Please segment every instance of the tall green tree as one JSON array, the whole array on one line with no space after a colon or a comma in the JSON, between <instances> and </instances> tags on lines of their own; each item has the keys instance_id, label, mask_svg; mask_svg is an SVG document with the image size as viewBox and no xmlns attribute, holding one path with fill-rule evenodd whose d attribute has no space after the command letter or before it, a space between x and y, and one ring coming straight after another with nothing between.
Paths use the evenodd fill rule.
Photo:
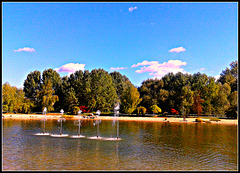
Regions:
<instances>
[{"instance_id":1,"label":"tall green tree","mask_svg":"<svg viewBox=\"0 0 240 173\"><path fill-rule=\"evenodd\" d=\"M217 80L222 84L227 83L231 88L231 92L237 91L237 87L238 75L238 61L234 61L230 64L230 68L227 67L225 70L224 69L220 75L220 78Z\"/></svg>"},{"instance_id":2,"label":"tall green tree","mask_svg":"<svg viewBox=\"0 0 240 173\"><path fill-rule=\"evenodd\" d=\"M71 87L69 88L71 89L67 89L69 90L65 93L65 97L64 97L65 99L63 100L66 105L65 106L66 109L65 110L69 111L67 112L72 112L74 108L75 107L79 106L78 100L76 96L75 90Z\"/></svg>"},{"instance_id":3,"label":"tall green tree","mask_svg":"<svg viewBox=\"0 0 240 173\"><path fill-rule=\"evenodd\" d=\"M192 103L192 85L191 87L192 76L188 74L184 74L180 72L179 72L175 74L171 73L169 73L162 78L163 82L164 82L163 89L167 91L168 91L168 96L165 100L165 104L160 106L164 109L164 112L171 112L172 107L173 108L181 112L183 106L185 106L188 112L189 110L189 108Z\"/></svg>"},{"instance_id":4,"label":"tall green tree","mask_svg":"<svg viewBox=\"0 0 240 173\"><path fill-rule=\"evenodd\" d=\"M193 94L193 92L191 90L190 81L188 80L188 76L183 74L184 73L179 72L174 75L172 84L174 88L174 108L178 109L176 110L181 110L183 106L188 109L192 104L193 100L192 96Z\"/></svg>"},{"instance_id":5,"label":"tall green tree","mask_svg":"<svg viewBox=\"0 0 240 173\"><path fill-rule=\"evenodd\" d=\"M71 75L69 80L72 81L72 80L74 81L69 83L71 83L71 88L72 86L75 91L76 97L79 103L82 104L83 102L84 95L83 94L83 89L84 91L83 85L83 81L84 75L82 70L77 70L79 71L74 71L76 72L72 75Z\"/></svg>"},{"instance_id":6,"label":"tall green tree","mask_svg":"<svg viewBox=\"0 0 240 173\"><path fill-rule=\"evenodd\" d=\"M238 105L238 92L236 91L232 92L228 97L229 103L230 103L230 107L227 109L226 114L229 118L237 118L238 114L238 109L237 111Z\"/></svg>"},{"instance_id":7,"label":"tall green tree","mask_svg":"<svg viewBox=\"0 0 240 173\"><path fill-rule=\"evenodd\" d=\"M138 90L142 99L141 105L147 108L147 110L150 110L150 106L155 105L155 104L158 105L159 103L159 92L163 87L164 83L163 80L157 79L148 79L144 81L143 81L141 86L140 86Z\"/></svg>"},{"instance_id":8,"label":"tall green tree","mask_svg":"<svg viewBox=\"0 0 240 173\"><path fill-rule=\"evenodd\" d=\"M228 97L229 102L231 106L237 107L238 103L238 93L239 92L235 91L231 93Z\"/></svg>"},{"instance_id":9,"label":"tall green tree","mask_svg":"<svg viewBox=\"0 0 240 173\"><path fill-rule=\"evenodd\" d=\"M214 99L215 101L219 91L219 85L215 82L215 78L213 77L209 77L207 84L203 89L202 91L202 95L204 99L204 104L203 102L204 109L204 113L207 114L212 114L214 111Z\"/></svg>"},{"instance_id":10,"label":"tall green tree","mask_svg":"<svg viewBox=\"0 0 240 173\"><path fill-rule=\"evenodd\" d=\"M81 106L88 106L90 105L91 93L92 89L91 91L91 78L89 70L85 70L84 72L83 79L83 87L82 85L83 89L82 93L83 95L83 99L82 97L80 101L79 101Z\"/></svg>"},{"instance_id":11,"label":"tall green tree","mask_svg":"<svg viewBox=\"0 0 240 173\"><path fill-rule=\"evenodd\" d=\"M121 74L121 73L114 71L115 72L111 72L110 74L113 80L114 86L115 84L116 91L118 96L121 97L122 94L125 87L126 87L127 83L126 83L127 81L131 83L131 82L126 76Z\"/></svg>"},{"instance_id":12,"label":"tall green tree","mask_svg":"<svg viewBox=\"0 0 240 173\"><path fill-rule=\"evenodd\" d=\"M108 112L113 109L114 102L117 98L117 94L115 88L111 75L106 71L102 69L95 69L90 72L91 81L90 104L87 106L89 107L93 110L100 110L104 112Z\"/></svg>"},{"instance_id":13,"label":"tall green tree","mask_svg":"<svg viewBox=\"0 0 240 173\"><path fill-rule=\"evenodd\" d=\"M194 91L200 92L201 94L201 92L204 88L206 85L208 81L208 78L206 74L202 74L200 72L193 74L193 75L191 79L192 89Z\"/></svg>"},{"instance_id":14,"label":"tall green tree","mask_svg":"<svg viewBox=\"0 0 240 173\"><path fill-rule=\"evenodd\" d=\"M56 111L60 111L61 109L68 110L68 103L66 101L66 94L67 94L70 87L71 87L70 84L69 79L68 81L68 76L65 76L61 78L62 80L61 84L58 89L58 93L59 101L54 104L54 106L56 110Z\"/></svg>"},{"instance_id":15,"label":"tall green tree","mask_svg":"<svg viewBox=\"0 0 240 173\"><path fill-rule=\"evenodd\" d=\"M158 99L158 104L162 109L166 111L167 110L169 105L168 106L169 98L169 91L164 89L160 89L160 92L159 90L157 101Z\"/></svg>"},{"instance_id":16,"label":"tall green tree","mask_svg":"<svg viewBox=\"0 0 240 173\"><path fill-rule=\"evenodd\" d=\"M53 90L57 91L58 87L60 86L62 81L60 76L59 73L54 70L50 68L51 69L47 69L43 71L42 76L42 84L43 82L44 86L49 79L52 84L52 86Z\"/></svg>"},{"instance_id":17,"label":"tall green tree","mask_svg":"<svg viewBox=\"0 0 240 173\"><path fill-rule=\"evenodd\" d=\"M192 91L190 86L189 85L185 85L187 86L182 87L180 95L181 101L181 105L184 109L184 113L190 113L190 110L193 105L194 101L194 92ZM179 110L181 110L180 107Z\"/></svg>"},{"instance_id":18,"label":"tall green tree","mask_svg":"<svg viewBox=\"0 0 240 173\"><path fill-rule=\"evenodd\" d=\"M36 101L37 101L36 94L37 96L37 92L41 90L41 72L36 70L32 72L31 72L27 75L27 79L25 80L23 86L24 84L23 91L25 92L25 96L31 100Z\"/></svg>"},{"instance_id":19,"label":"tall green tree","mask_svg":"<svg viewBox=\"0 0 240 173\"><path fill-rule=\"evenodd\" d=\"M162 77L163 83L164 81L164 85L163 89L170 91L174 91L174 87L173 82L174 84L174 78L175 78L173 73L171 72L166 75Z\"/></svg>"},{"instance_id":20,"label":"tall green tree","mask_svg":"<svg viewBox=\"0 0 240 173\"><path fill-rule=\"evenodd\" d=\"M218 95L215 97L213 103L214 101L215 114L219 114L224 115L226 111L230 106L230 104L228 98L229 95L231 91L231 87L226 83L222 85L220 83L219 86Z\"/></svg>"}]
</instances>

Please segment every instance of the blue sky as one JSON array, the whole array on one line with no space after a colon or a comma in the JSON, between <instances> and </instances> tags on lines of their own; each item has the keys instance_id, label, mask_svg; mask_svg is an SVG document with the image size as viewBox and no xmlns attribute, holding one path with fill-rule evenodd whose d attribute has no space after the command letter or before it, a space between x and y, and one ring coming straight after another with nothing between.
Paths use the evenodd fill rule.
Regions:
<instances>
[{"instance_id":1,"label":"blue sky","mask_svg":"<svg viewBox=\"0 0 240 173\"><path fill-rule=\"evenodd\" d=\"M237 3L165 3L161 2L151 3L122 3L118 2L110 3L66 3L61 2L57 3L2 3L2 83L8 82L11 86L23 87L24 81L29 73L36 70L43 72L46 69L52 68L59 72L60 76L65 76L77 70L89 70L102 68L110 73L115 70L128 77L134 85L140 86L143 81L149 78L160 78L169 72L175 73L180 72L193 74L198 72L207 74L209 76L218 76L233 61L238 60L238 41L237 43L238 22Z\"/></svg>"}]
</instances>

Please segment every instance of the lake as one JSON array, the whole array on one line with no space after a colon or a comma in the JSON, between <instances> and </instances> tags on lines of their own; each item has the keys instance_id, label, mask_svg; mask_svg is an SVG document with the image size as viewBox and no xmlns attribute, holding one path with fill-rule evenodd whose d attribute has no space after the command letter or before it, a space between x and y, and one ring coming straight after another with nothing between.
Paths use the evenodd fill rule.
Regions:
<instances>
[{"instance_id":1,"label":"lake","mask_svg":"<svg viewBox=\"0 0 240 173\"><path fill-rule=\"evenodd\" d=\"M43 121L37 120L19 120L3 119L2 122L2 169L5 170L161 170L238 170L238 162L237 139L238 125L223 125L203 123L179 123L128 121L119 121L119 136L121 140L109 140L89 139L88 137L96 136L97 130L97 126L93 126L94 120L83 120L81 128L81 134L86 138L70 138L71 135L77 135L78 131L78 126L74 125L74 120L66 120L62 125L62 130L64 134L68 134L68 137L59 138L48 136L39 136L34 134L41 133L43 128ZM115 138L117 134L117 123L113 126L111 121L104 120L99 123L99 136L109 138ZM59 134L60 123L56 120L46 120L45 125L46 132L53 134Z\"/></svg>"}]
</instances>

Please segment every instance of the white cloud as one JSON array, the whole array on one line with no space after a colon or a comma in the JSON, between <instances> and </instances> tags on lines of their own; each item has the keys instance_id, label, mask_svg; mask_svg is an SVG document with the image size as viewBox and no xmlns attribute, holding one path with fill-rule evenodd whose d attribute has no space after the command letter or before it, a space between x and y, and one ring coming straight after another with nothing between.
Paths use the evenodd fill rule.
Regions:
<instances>
[{"instance_id":1,"label":"white cloud","mask_svg":"<svg viewBox=\"0 0 240 173\"><path fill-rule=\"evenodd\" d=\"M137 9L136 5L135 7L131 7L129 8L129 12L133 12L132 11Z\"/></svg>"},{"instance_id":2,"label":"white cloud","mask_svg":"<svg viewBox=\"0 0 240 173\"><path fill-rule=\"evenodd\" d=\"M25 47L23 48L19 48L18 50L14 50L14 52L20 52L24 51L29 52L34 52L36 50L33 48Z\"/></svg>"},{"instance_id":3,"label":"white cloud","mask_svg":"<svg viewBox=\"0 0 240 173\"><path fill-rule=\"evenodd\" d=\"M140 63L134 64L130 67L135 67L147 65L152 65L160 63L157 61L150 61L150 62L146 60Z\"/></svg>"},{"instance_id":4,"label":"white cloud","mask_svg":"<svg viewBox=\"0 0 240 173\"><path fill-rule=\"evenodd\" d=\"M174 48L168 51L170 52L174 52L178 53L181 52L186 51L186 49L182 47L177 47L179 48Z\"/></svg>"},{"instance_id":5,"label":"white cloud","mask_svg":"<svg viewBox=\"0 0 240 173\"><path fill-rule=\"evenodd\" d=\"M137 73L142 73L149 72L149 75L152 76L157 77L155 78L160 78L169 73L169 72L173 72L175 74L179 72L186 73L183 68L179 68L182 66L184 66L188 63L177 60L170 60L161 64L157 61L148 61L146 60L140 63L137 63L137 65L132 65L132 67L143 66L145 66L140 69L135 71Z\"/></svg>"},{"instance_id":6,"label":"white cloud","mask_svg":"<svg viewBox=\"0 0 240 173\"><path fill-rule=\"evenodd\" d=\"M54 70L56 70L58 72L67 72L69 76L72 72L73 73L78 70L80 70L84 71L85 64L73 63L69 63L67 64L66 64L59 68L55 68Z\"/></svg>"},{"instance_id":7,"label":"white cloud","mask_svg":"<svg viewBox=\"0 0 240 173\"><path fill-rule=\"evenodd\" d=\"M116 67L112 67L109 69L113 71L116 70L120 70L127 69L127 67L118 67L114 68Z\"/></svg>"},{"instance_id":8,"label":"white cloud","mask_svg":"<svg viewBox=\"0 0 240 173\"><path fill-rule=\"evenodd\" d=\"M206 70L205 69L205 68L201 68L200 71Z\"/></svg>"},{"instance_id":9,"label":"white cloud","mask_svg":"<svg viewBox=\"0 0 240 173\"><path fill-rule=\"evenodd\" d=\"M217 76L214 76L216 82L220 77L220 75L215 75Z\"/></svg>"}]
</instances>

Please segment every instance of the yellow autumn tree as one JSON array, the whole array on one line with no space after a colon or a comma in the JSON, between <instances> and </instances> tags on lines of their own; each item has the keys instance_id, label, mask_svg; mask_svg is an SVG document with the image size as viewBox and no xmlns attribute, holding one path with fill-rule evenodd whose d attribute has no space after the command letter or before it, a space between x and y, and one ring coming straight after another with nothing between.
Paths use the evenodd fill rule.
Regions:
<instances>
[{"instance_id":1,"label":"yellow autumn tree","mask_svg":"<svg viewBox=\"0 0 240 173\"><path fill-rule=\"evenodd\" d=\"M50 80L47 80L43 85L43 89L37 93L37 97L40 101L42 109L44 109L44 107L46 107L48 111L54 111L54 107L52 106L56 103L55 102L59 100L58 96L53 94L55 94L55 92L52 87L52 84Z\"/></svg>"},{"instance_id":2,"label":"yellow autumn tree","mask_svg":"<svg viewBox=\"0 0 240 173\"><path fill-rule=\"evenodd\" d=\"M126 86L123 92L121 100L121 104L120 111L124 113L130 114L135 110L137 106L141 101L142 99L140 98L140 94L137 89L137 88L134 87L131 83L127 81Z\"/></svg>"}]
</instances>

